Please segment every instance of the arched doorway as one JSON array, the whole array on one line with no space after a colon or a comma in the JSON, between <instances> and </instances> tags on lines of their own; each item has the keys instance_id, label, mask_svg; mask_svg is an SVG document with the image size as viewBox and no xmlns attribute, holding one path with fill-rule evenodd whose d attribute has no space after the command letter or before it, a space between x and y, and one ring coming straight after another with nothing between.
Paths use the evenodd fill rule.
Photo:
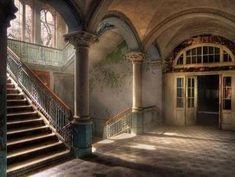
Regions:
<instances>
[{"instance_id":1,"label":"arched doorway","mask_svg":"<svg viewBox=\"0 0 235 177\"><path fill-rule=\"evenodd\" d=\"M205 36L199 36L186 41L176 48L174 53L165 69L164 85L165 89L164 100L165 108L164 106L165 119L168 124L183 125L187 126L192 125L210 125L222 128L223 129L233 129L234 125L233 114L233 100L234 70L235 66L234 59L234 52L233 43L230 41L221 37L215 36L207 35Z\"/></svg>"}]
</instances>

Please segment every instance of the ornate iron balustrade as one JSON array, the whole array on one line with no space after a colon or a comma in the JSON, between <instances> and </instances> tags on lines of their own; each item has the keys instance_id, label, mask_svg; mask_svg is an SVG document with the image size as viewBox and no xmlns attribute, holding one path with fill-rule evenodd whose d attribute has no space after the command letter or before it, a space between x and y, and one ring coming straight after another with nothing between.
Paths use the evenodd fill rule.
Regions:
<instances>
[{"instance_id":1,"label":"ornate iron balustrade","mask_svg":"<svg viewBox=\"0 0 235 177\"><path fill-rule=\"evenodd\" d=\"M105 123L104 134L104 138L109 138L118 135L122 133L130 133L132 125L132 109L130 108L127 109L119 113L113 117L109 118L107 122Z\"/></svg>"},{"instance_id":2,"label":"ornate iron balustrade","mask_svg":"<svg viewBox=\"0 0 235 177\"><path fill-rule=\"evenodd\" d=\"M109 138L118 135L122 133L130 133L132 128L132 108L129 108L125 110L110 118L106 120L109 120L107 121L106 121L104 129L104 138ZM143 107L142 113L143 115L143 120L145 116L145 114L146 114L150 112L152 114L158 114L159 112L158 108L155 106L150 106L146 107Z\"/></svg>"},{"instance_id":3,"label":"ornate iron balustrade","mask_svg":"<svg viewBox=\"0 0 235 177\"><path fill-rule=\"evenodd\" d=\"M65 65L68 61L72 59L75 54L75 50L72 45L68 44L63 48L65 49L60 49L52 48L36 44L20 41L12 39L8 39L8 47L17 54L23 62L29 63L31 64L44 65L57 67L61 67Z\"/></svg>"},{"instance_id":4,"label":"ornate iron balustrade","mask_svg":"<svg viewBox=\"0 0 235 177\"><path fill-rule=\"evenodd\" d=\"M8 53L7 68L9 73L16 82L20 85L23 90L32 100L37 107L43 114L48 120L50 124L62 138L63 141L72 147L72 134L71 130L70 123L72 117L72 113L69 107L58 97L46 86L42 82L27 66L20 61L18 56L12 51L8 47Z\"/></svg>"}]
</instances>

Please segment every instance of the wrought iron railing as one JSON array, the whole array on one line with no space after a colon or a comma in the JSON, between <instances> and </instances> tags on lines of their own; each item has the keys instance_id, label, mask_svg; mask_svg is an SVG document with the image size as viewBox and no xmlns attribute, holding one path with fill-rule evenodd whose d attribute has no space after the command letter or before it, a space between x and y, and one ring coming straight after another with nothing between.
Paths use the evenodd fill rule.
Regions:
<instances>
[{"instance_id":1,"label":"wrought iron railing","mask_svg":"<svg viewBox=\"0 0 235 177\"><path fill-rule=\"evenodd\" d=\"M105 124L104 131L104 138L109 138L118 135L122 133L130 133L132 128L132 110L133 109L129 108L125 110L112 117L108 118ZM146 114L150 112L152 115L151 120L152 118L157 116L154 114L159 114L159 109L155 106L149 106L147 107L143 107L142 113L143 115L143 120ZM144 123L144 119L143 122ZM144 126L144 124L142 125Z\"/></svg>"},{"instance_id":2,"label":"wrought iron railing","mask_svg":"<svg viewBox=\"0 0 235 177\"><path fill-rule=\"evenodd\" d=\"M130 133L132 125L132 110L133 109L129 108L125 110L112 117L108 119L106 120L109 120L105 123L104 134L104 138L109 138L118 135L122 133Z\"/></svg>"},{"instance_id":3,"label":"wrought iron railing","mask_svg":"<svg viewBox=\"0 0 235 177\"><path fill-rule=\"evenodd\" d=\"M56 67L63 67L68 61L72 59L75 54L75 50L73 46L68 43L65 45L64 49L58 49L40 45L12 39L8 39L8 47L15 53L20 57L21 61L31 64L42 65L44 65Z\"/></svg>"},{"instance_id":4,"label":"wrought iron railing","mask_svg":"<svg viewBox=\"0 0 235 177\"><path fill-rule=\"evenodd\" d=\"M70 122L72 117L72 113L70 108L45 85L42 82L28 67L20 61L18 56L10 49L8 47L8 53L7 68L9 73L12 77L21 87L26 94L31 98L34 103L38 108L44 115L48 120L50 124L62 138L64 142L71 146L72 140L72 134L70 126Z\"/></svg>"}]
</instances>

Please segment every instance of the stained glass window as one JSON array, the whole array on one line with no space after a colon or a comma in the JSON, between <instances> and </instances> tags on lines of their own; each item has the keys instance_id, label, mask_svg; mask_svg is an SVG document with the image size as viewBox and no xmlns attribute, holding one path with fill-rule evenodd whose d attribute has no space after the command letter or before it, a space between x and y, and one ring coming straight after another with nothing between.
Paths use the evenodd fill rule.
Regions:
<instances>
[{"instance_id":1,"label":"stained glass window","mask_svg":"<svg viewBox=\"0 0 235 177\"><path fill-rule=\"evenodd\" d=\"M51 12L47 10L43 9L45 10L41 10L40 14L41 24L41 40L43 45L50 47L54 47L55 33L55 19Z\"/></svg>"}]
</instances>

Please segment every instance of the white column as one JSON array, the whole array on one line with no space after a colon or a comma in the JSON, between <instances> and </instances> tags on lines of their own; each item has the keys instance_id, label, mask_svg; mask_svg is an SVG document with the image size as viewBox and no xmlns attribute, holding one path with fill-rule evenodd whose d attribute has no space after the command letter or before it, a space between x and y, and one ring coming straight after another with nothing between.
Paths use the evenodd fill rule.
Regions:
<instances>
[{"instance_id":1,"label":"white column","mask_svg":"<svg viewBox=\"0 0 235 177\"><path fill-rule=\"evenodd\" d=\"M73 126L73 147L75 155L78 158L90 155L92 152L91 148L92 146L92 123L89 116L89 46L93 43L97 41L97 37L90 33L82 31L71 33L65 35L65 40L69 41L75 46L76 52L74 79L74 121L72 122Z\"/></svg>"},{"instance_id":2,"label":"white column","mask_svg":"<svg viewBox=\"0 0 235 177\"><path fill-rule=\"evenodd\" d=\"M128 52L130 53L126 54L126 58L131 61L132 61L133 73L133 99L132 106L133 112L137 111L141 111L142 109L142 65L144 57L144 54L140 52Z\"/></svg>"}]
</instances>

